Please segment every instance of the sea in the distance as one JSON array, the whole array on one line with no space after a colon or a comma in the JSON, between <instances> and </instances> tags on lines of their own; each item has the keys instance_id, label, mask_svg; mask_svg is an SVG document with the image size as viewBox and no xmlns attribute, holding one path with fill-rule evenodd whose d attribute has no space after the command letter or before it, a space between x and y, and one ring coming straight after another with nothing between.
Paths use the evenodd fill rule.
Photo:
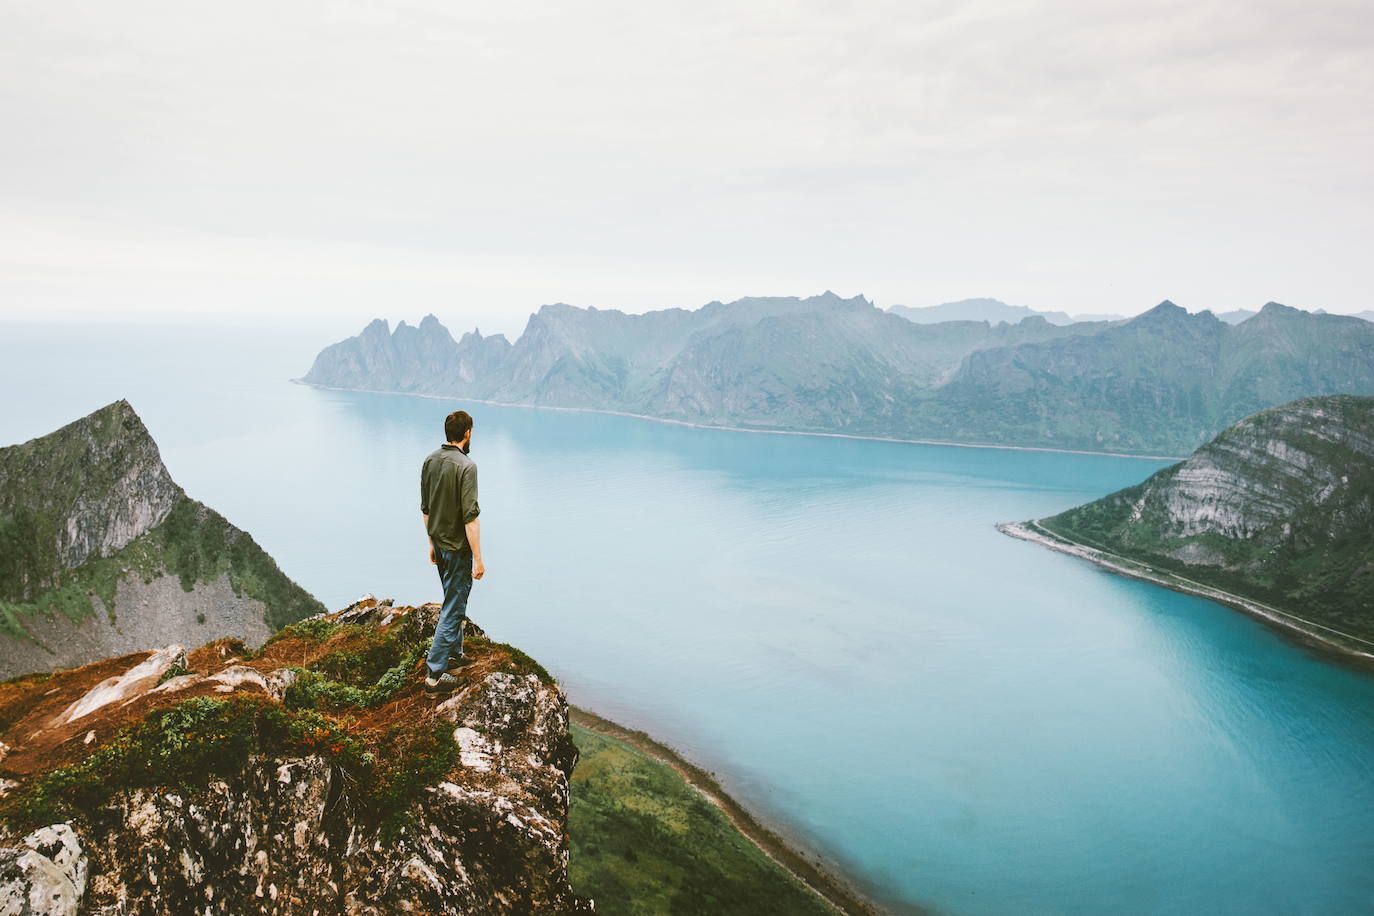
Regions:
<instances>
[{"instance_id":1,"label":"sea in the distance","mask_svg":"<svg viewBox=\"0 0 1374 916\"><path fill-rule=\"evenodd\" d=\"M488 575L472 592L471 615L497 638L521 646L558 676L574 701L677 746L750 806L891 904L954 913L1357 913L1374 906L1374 676L1329 661L1228 608L1127 579L996 533L994 522L1043 516L1141 480L1163 462L1102 456L962 448L704 430L604 415L472 405ZM440 597L420 523L417 472L455 402L325 391L289 383L337 333L266 326L253 329L0 324L0 445L43 434L121 396L130 399L158 441L172 474L188 491L252 533L290 575L334 609L367 592L413 604Z\"/></svg>"}]
</instances>

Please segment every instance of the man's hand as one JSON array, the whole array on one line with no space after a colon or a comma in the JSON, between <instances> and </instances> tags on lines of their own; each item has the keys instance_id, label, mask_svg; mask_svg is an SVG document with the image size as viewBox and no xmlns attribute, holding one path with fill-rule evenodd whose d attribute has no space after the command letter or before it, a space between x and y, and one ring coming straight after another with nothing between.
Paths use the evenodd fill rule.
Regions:
<instances>
[{"instance_id":1,"label":"man's hand","mask_svg":"<svg viewBox=\"0 0 1374 916\"><path fill-rule=\"evenodd\" d=\"M480 579L484 576L485 568L484 563L480 555L474 555L473 562L472 575L473 579Z\"/></svg>"},{"instance_id":2,"label":"man's hand","mask_svg":"<svg viewBox=\"0 0 1374 916\"><path fill-rule=\"evenodd\" d=\"M432 543L429 550L429 561L433 564L437 565L437 561L435 551Z\"/></svg>"}]
</instances>

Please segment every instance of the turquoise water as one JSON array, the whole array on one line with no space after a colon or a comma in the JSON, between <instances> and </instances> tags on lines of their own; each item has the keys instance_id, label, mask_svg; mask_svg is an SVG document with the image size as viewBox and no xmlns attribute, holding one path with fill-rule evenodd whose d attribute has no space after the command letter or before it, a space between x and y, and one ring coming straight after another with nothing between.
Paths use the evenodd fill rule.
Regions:
<instances>
[{"instance_id":1,"label":"turquoise water","mask_svg":"<svg viewBox=\"0 0 1374 916\"><path fill-rule=\"evenodd\" d=\"M608 416L470 405L477 419L472 455L480 464L487 577L475 587L470 613L496 637L522 646L558 676L574 701L675 744L750 805L894 905L957 913L1345 913L1369 911L1374 892L1374 677L1328 662L1230 609L1133 581L996 533L994 522L1042 516L1142 479L1161 462L1082 455L969 449L702 430ZM409 603L439 598L418 512L418 463L436 443L449 402L319 391L293 384L324 340L304 332L0 326L0 445L42 434L117 397L128 397L151 428L177 481L255 536L294 578L335 608L368 591Z\"/></svg>"}]
</instances>

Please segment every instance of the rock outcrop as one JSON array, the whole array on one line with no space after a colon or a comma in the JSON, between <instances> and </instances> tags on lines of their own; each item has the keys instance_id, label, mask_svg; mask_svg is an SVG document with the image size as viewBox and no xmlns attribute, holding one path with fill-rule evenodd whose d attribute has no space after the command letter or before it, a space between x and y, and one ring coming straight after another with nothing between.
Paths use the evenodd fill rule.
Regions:
<instances>
[{"instance_id":1,"label":"rock outcrop","mask_svg":"<svg viewBox=\"0 0 1374 916\"><path fill-rule=\"evenodd\" d=\"M1332 396L1304 399L1256 413L1229 428L1183 462L1161 470L1141 484L1035 523L1052 534L1183 576L1268 605L1324 627L1374 646L1374 432L1374 397Z\"/></svg>"},{"instance_id":2,"label":"rock outcrop","mask_svg":"<svg viewBox=\"0 0 1374 916\"><path fill-rule=\"evenodd\" d=\"M568 780L578 753L569 736L567 698L542 668L512 647L492 642L471 624L459 689L444 699L422 692L423 654L438 607L399 608L368 598L336 614L312 618L280 631L259 653L226 639L185 654L177 647L100 662L81 669L0 685L0 773L0 912L120 914L543 914L592 912L567 884Z\"/></svg>"},{"instance_id":3,"label":"rock outcrop","mask_svg":"<svg viewBox=\"0 0 1374 916\"><path fill-rule=\"evenodd\" d=\"M0 678L86 662L176 641L197 644L217 637L234 636L258 645L279 626L323 610L322 606L282 573L250 536L207 507L188 497L169 475L153 439L133 408L122 399L46 436L0 450Z\"/></svg>"},{"instance_id":4,"label":"rock outcrop","mask_svg":"<svg viewBox=\"0 0 1374 916\"><path fill-rule=\"evenodd\" d=\"M484 337L476 329L455 342L447 329L432 315L427 315L416 328L401 321L393 331L383 319L374 320L357 336L327 347L318 356L304 380L310 383L339 388L426 394L473 394L489 384L492 372L503 362L512 346L502 334Z\"/></svg>"}]
</instances>

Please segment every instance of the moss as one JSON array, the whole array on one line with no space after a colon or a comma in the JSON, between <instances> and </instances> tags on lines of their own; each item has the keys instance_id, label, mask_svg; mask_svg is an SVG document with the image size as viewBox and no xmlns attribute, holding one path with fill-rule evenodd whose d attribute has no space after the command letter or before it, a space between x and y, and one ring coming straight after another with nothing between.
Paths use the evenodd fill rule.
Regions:
<instances>
[{"instance_id":1,"label":"moss","mask_svg":"<svg viewBox=\"0 0 1374 916\"><path fill-rule=\"evenodd\" d=\"M253 755L286 756L318 755L345 771L351 800L364 820L389 836L404 824L410 804L424 788L437 782L456 760L457 749L448 727L434 720L400 723L372 736L355 736L348 731L349 718L340 719L317 711L286 708L261 697L241 695L225 699L198 696L148 713L143 720L124 729L77 764L61 767L27 782L0 803L0 819L19 833L95 810L110 802L117 792L135 789L170 788L189 792L204 787L214 778L232 779L242 774Z\"/></svg>"},{"instance_id":2,"label":"moss","mask_svg":"<svg viewBox=\"0 0 1374 916\"><path fill-rule=\"evenodd\" d=\"M500 670L521 676L532 674L536 675L542 683L552 686L557 682L550 673L538 662L521 650L507 643L494 642L484 636L470 636L465 639L465 646L484 649L493 649L505 654L507 658L500 666Z\"/></svg>"},{"instance_id":3,"label":"moss","mask_svg":"<svg viewBox=\"0 0 1374 916\"><path fill-rule=\"evenodd\" d=\"M289 625L279 630L269 639L265 645L269 645L288 638L299 638L317 642L323 642L333 636L344 625L323 617L313 617Z\"/></svg>"},{"instance_id":4,"label":"moss","mask_svg":"<svg viewBox=\"0 0 1374 916\"><path fill-rule=\"evenodd\" d=\"M408 652L403 637L398 632L380 632L372 629L358 628L347 641L345 646L322 657L311 665L312 669L341 682L360 686L373 683L390 669L400 663Z\"/></svg>"},{"instance_id":5,"label":"moss","mask_svg":"<svg viewBox=\"0 0 1374 916\"><path fill-rule=\"evenodd\" d=\"M365 709L377 708L389 700L416 675L415 667L428 650L428 641L407 641L388 633L386 657L397 659L394 665L382 671L370 683L362 682L361 675L370 674L378 663L374 658L371 666L351 667L348 661L358 653L343 651L328 654L306 668L295 668L297 679L285 693L284 702L292 708L338 710L350 707Z\"/></svg>"},{"instance_id":6,"label":"moss","mask_svg":"<svg viewBox=\"0 0 1374 916\"><path fill-rule=\"evenodd\" d=\"M373 759L371 772L372 780L368 788L370 802L379 811L402 811L424 788L437 784L457 762L458 752L451 724L435 719L426 722L402 723L391 726L378 736L371 748Z\"/></svg>"},{"instance_id":7,"label":"moss","mask_svg":"<svg viewBox=\"0 0 1374 916\"><path fill-rule=\"evenodd\" d=\"M27 713L42 698L43 692L42 688L52 676L51 672L18 676L0 683L0 736Z\"/></svg>"}]
</instances>

